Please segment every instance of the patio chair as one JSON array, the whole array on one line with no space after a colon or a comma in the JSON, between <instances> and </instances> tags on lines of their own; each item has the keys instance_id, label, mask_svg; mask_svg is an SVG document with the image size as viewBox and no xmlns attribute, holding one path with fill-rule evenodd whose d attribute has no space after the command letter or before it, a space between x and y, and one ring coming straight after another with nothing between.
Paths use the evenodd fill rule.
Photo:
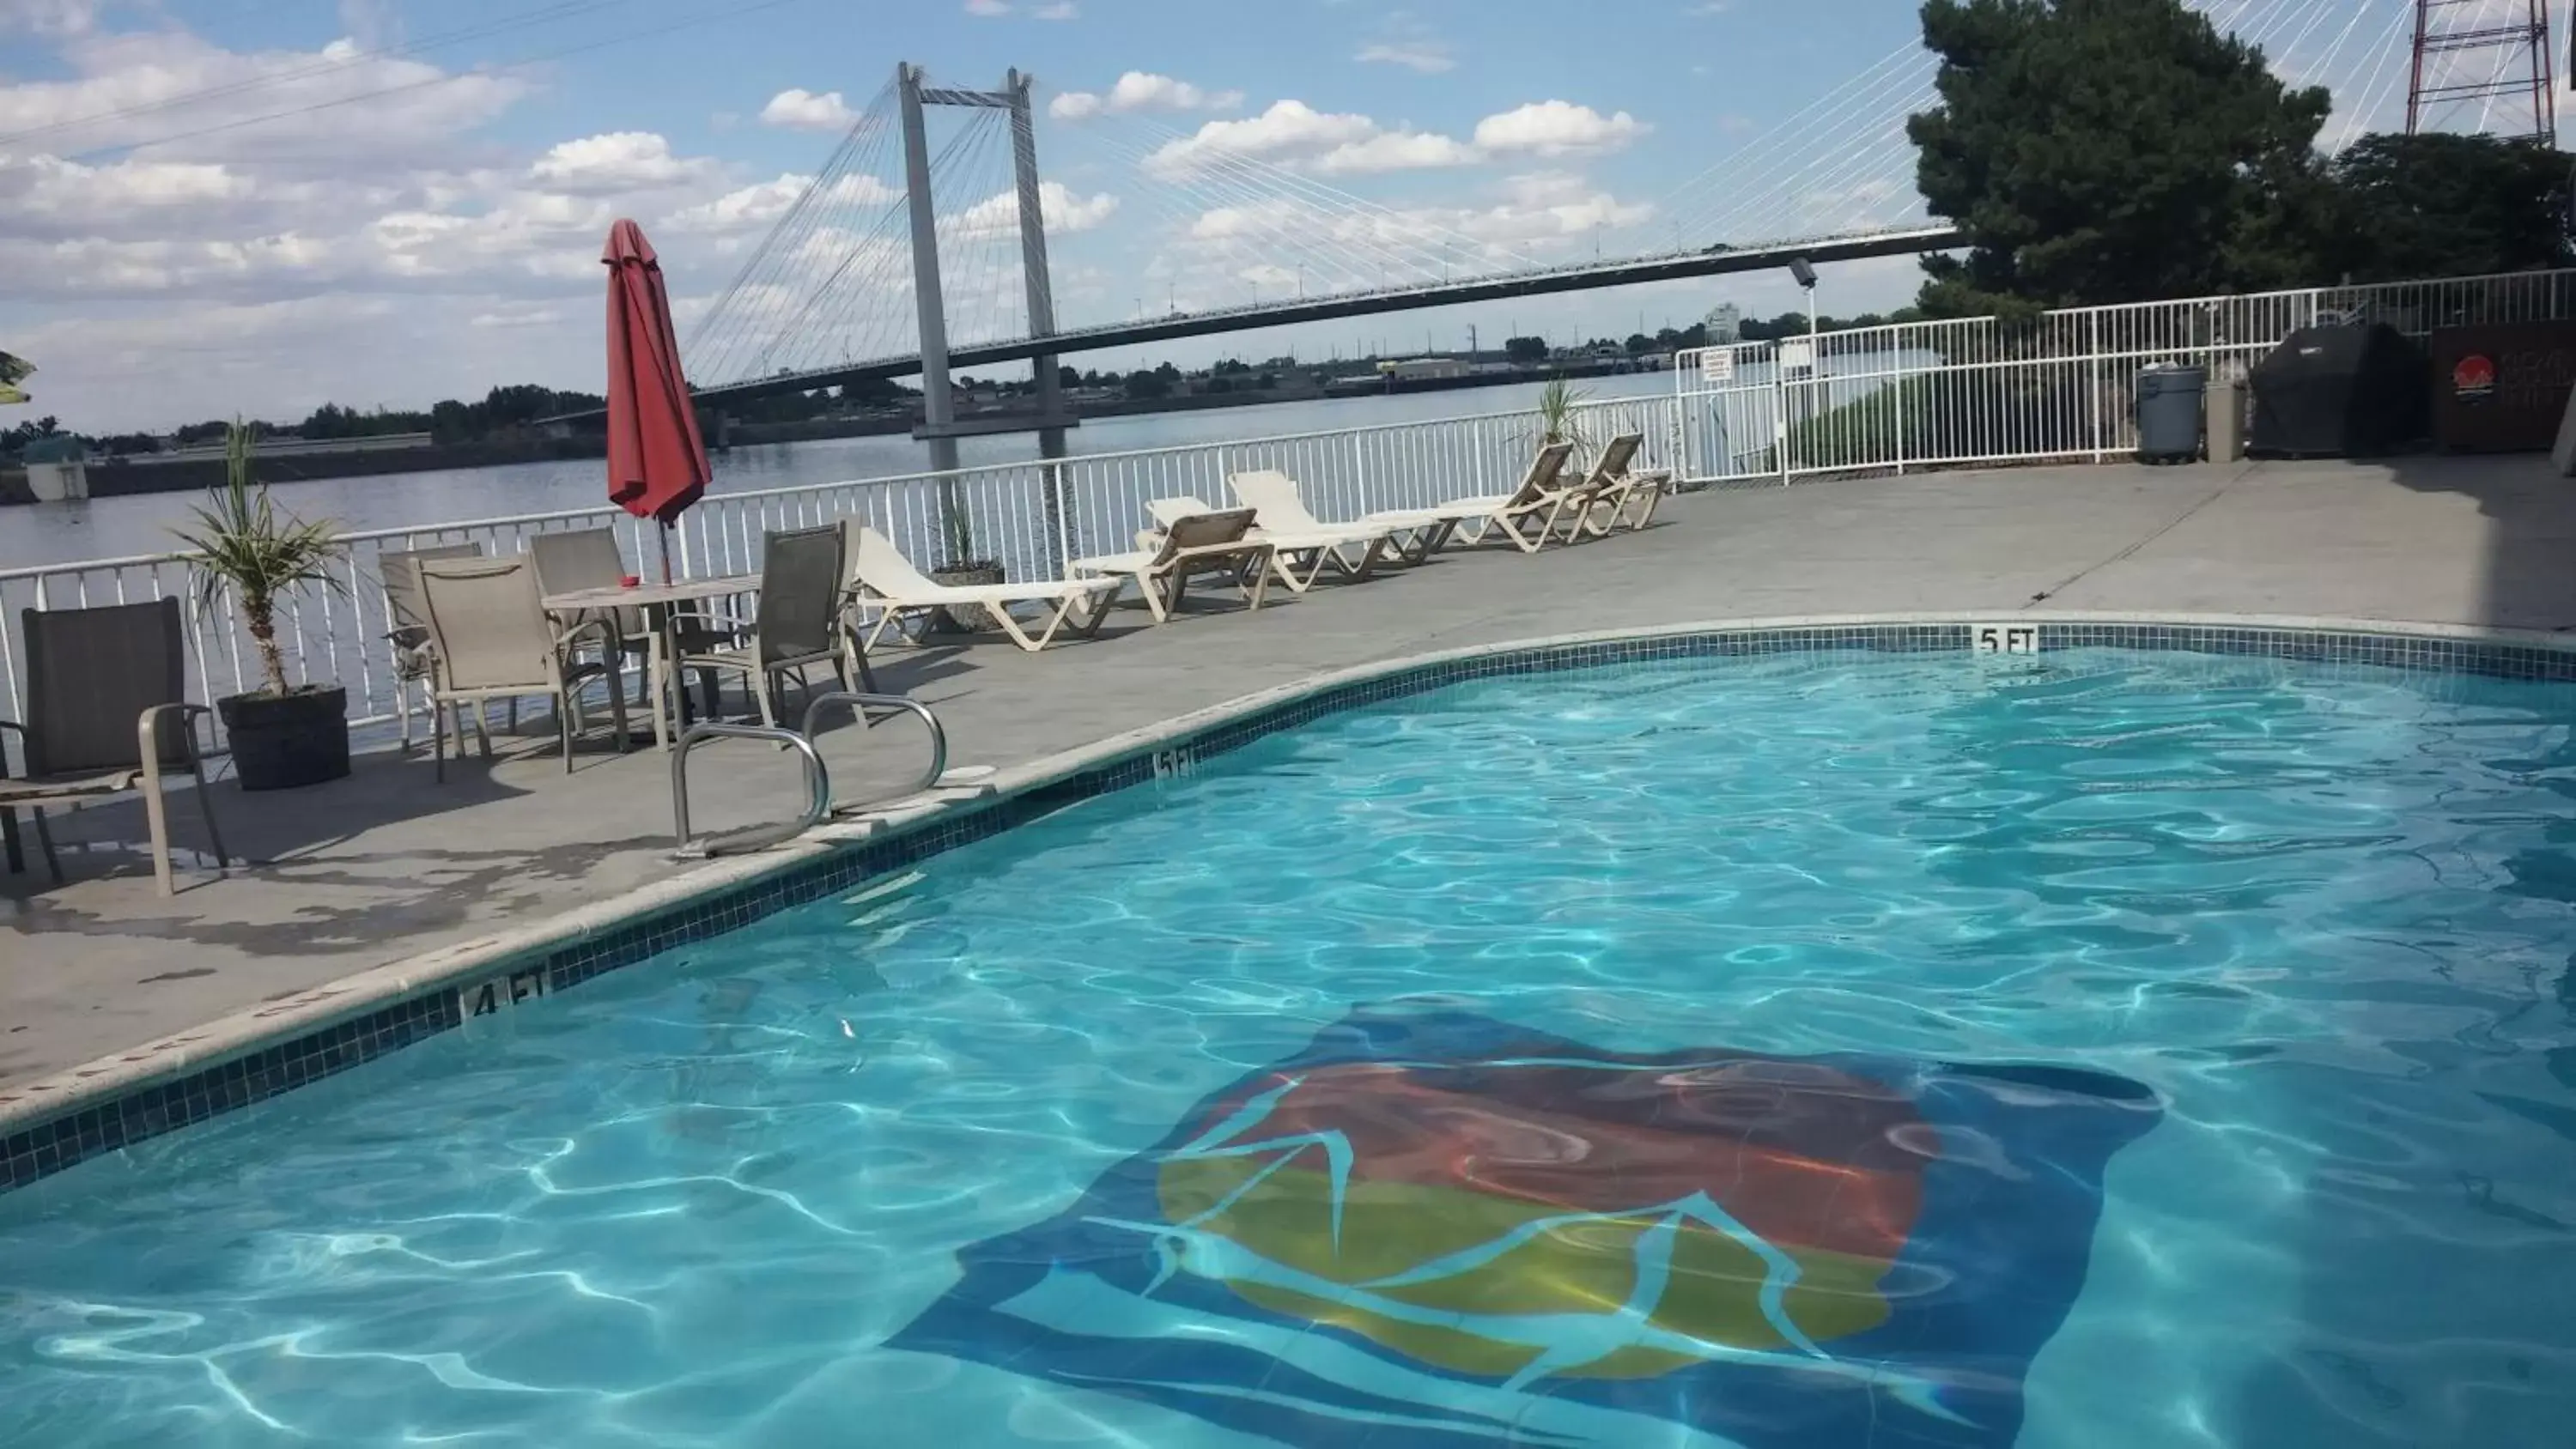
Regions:
<instances>
[{"instance_id":1,"label":"patio chair","mask_svg":"<svg viewBox=\"0 0 2576 1449\"><path fill-rule=\"evenodd\" d=\"M1270 571L1294 593L1302 594L1311 589L1329 567L1354 582L1366 580L1387 544L1391 531L1373 526L1358 534L1347 528L1328 528L1309 533L1274 530L1260 526L1255 508L1256 525L1246 537L1272 546ZM1181 496L1154 500L1147 507L1160 532L1181 518L1211 514L1221 511L1194 497ZM1351 547L1361 550L1356 563L1345 555Z\"/></svg>"},{"instance_id":2,"label":"patio chair","mask_svg":"<svg viewBox=\"0 0 2576 1449\"><path fill-rule=\"evenodd\" d=\"M741 621L710 614L684 614L681 620L698 622L709 636L727 628L738 632L741 645L701 654L684 654L677 663L684 669L740 674L764 724L775 728L784 712L779 686L791 673L810 696L813 687L803 671L815 665L830 665L843 690L857 687L851 681L865 674L865 661L844 621L843 532L837 524L765 535L760 592L753 620Z\"/></svg>"},{"instance_id":3,"label":"patio chair","mask_svg":"<svg viewBox=\"0 0 2576 1449\"><path fill-rule=\"evenodd\" d=\"M574 734L582 728L580 689L589 678L606 678L616 746L622 754L628 742L624 694L614 681L619 659L611 622L594 616L559 631L545 611L535 565L528 557L426 561L417 566L435 661L431 687L435 778L443 782L447 725L453 718L459 758L464 754L463 710L471 704L481 753L488 760L492 752L483 706L490 700L544 696L553 702L566 772L571 772ZM585 640L601 645L598 661L581 661L576 652Z\"/></svg>"},{"instance_id":4,"label":"patio chair","mask_svg":"<svg viewBox=\"0 0 2576 1449\"><path fill-rule=\"evenodd\" d=\"M1095 637L1122 586L1113 578L970 586L944 585L924 576L894 544L859 518L842 520L852 615L849 626L856 632L859 610L877 609L877 621L863 645L873 649L887 632L947 608L982 608L1024 651L1041 652L1069 623L1082 638ZM1014 603L1052 606L1035 636L1009 609Z\"/></svg>"},{"instance_id":5,"label":"patio chair","mask_svg":"<svg viewBox=\"0 0 2576 1449\"><path fill-rule=\"evenodd\" d=\"M44 811L51 806L73 807L132 792L142 796L156 881L162 895L175 894L162 772L178 765L189 769L218 869L228 864L208 790L194 722L211 711L185 701L185 655L180 607L174 598L143 603L56 611L28 609L21 616L26 653L29 718L25 723L0 720L0 730L18 735L25 772L11 780L0 752L0 824L8 825L7 853L12 871L25 869L14 825L17 810L29 811L54 884L65 881Z\"/></svg>"},{"instance_id":6,"label":"patio chair","mask_svg":"<svg viewBox=\"0 0 2576 1449\"><path fill-rule=\"evenodd\" d=\"M410 686L417 682L424 696L424 707L434 715L436 704L426 701L434 658L419 585L418 564L429 561L482 557L482 545L470 542L379 554L378 565L391 629L384 637L392 648L401 750L407 754L412 745L412 713L408 696Z\"/></svg>"},{"instance_id":7,"label":"patio chair","mask_svg":"<svg viewBox=\"0 0 2576 1449\"><path fill-rule=\"evenodd\" d=\"M528 555L534 562L542 594L618 588L630 573L613 528L603 528L537 533L528 539ZM568 625L600 620L609 626L612 656L628 656L644 667L645 698L655 698L667 682L650 667L656 656L654 623L639 606L623 606L609 609L585 610L564 621ZM692 625L688 620L705 616L684 615L680 624L679 653L715 653L736 643L734 636ZM701 672L700 683L710 714L716 710L717 675Z\"/></svg>"},{"instance_id":8,"label":"patio chair","mask_svg":"<svg viewBox=\"0 0 2576 1449\"><path fill-rule=\"evenodd\" d=\"M1444 524L1460 532L1471 545L1496 532L1527 554L1539 551L1563 521L1575 490L1561 485L1561 474L1574 446L1569 441L1545 445L1538 451L1518 488L1508 494L1468 497L1427 509L1379 511L1365 516L1363 521L1401 529L1431 530Z\"/></svg>"},{"instance_id":9,"label":"patio chair","mask_svg":"<svg viewBox=\"0 0 2576 1449\"><path fill-rule=\"evenodd\" d=\"M1182 602L1189 581L1201 575L1218 574L1231 578L1254 611L1262 607L1270 578L1273 544L1251 536L1255 515L1249 508L1196 514L1178 518L1161 532L1141 533L1136 551L1076 559L1068 567L1076 577L1088 575L1135 581L1156 624L1166 623Z\"/></svg>"}]
</instances>

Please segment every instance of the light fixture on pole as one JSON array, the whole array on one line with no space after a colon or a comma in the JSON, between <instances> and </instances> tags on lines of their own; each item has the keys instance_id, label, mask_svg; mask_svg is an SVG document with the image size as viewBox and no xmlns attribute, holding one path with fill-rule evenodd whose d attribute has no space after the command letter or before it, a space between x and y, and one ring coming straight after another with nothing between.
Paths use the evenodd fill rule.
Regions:
<instances>
[{"instance_id":1,"label":"light fixture on pole","mask_svg":"<svg viewBox=\"0 0 2576 1449\"><path fill-rule=\"evenodd\" d=\"M1800 256L1791 258L1789 264L1793 277L1805 292L1809 324L1809 334L1811 341L1817 334L1816 292L1818 280L1817 274L1807 258Z\"/></svg>"}]
</instances>

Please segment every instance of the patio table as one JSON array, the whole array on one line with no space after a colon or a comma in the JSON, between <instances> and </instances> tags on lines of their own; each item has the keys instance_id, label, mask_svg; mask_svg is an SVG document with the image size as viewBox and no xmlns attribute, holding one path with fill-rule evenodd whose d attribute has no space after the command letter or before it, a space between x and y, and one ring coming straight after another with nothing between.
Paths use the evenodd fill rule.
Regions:
<instances>
[{"instance_id":1,"label":"patio table","mask_svg":"<svg viewBox=\"0 0 2576 1449\"><path fill-rule=\"evenodd\" d=\"M624 608L644 609L649 626L646 668L656 747L667 749L678 732L687 726L686 689L678 677L680 605L758 593L762 579L756 574L717 577L641 583L633 587L601 587L546 594L542 602L550 614L565 615ZM670 698L666 706L665 684Z\"/></svg>"}]
</instances>

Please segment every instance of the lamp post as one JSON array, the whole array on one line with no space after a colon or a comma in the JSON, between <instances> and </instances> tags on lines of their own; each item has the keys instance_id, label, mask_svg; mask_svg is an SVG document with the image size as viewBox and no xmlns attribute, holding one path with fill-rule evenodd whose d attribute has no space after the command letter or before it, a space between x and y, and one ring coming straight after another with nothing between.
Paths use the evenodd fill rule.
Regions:
<instances>
[{"instance_id":1,"label":"lamp post","mask_svg":"<svg viewBox=\"0 0 2576 1449\"><path fill-rule=\"evenodd\" d=\"M1775 343L1775 385L1778 391L1775 452L1780 480L1784 487L1789 484L1791 468L1789 453L1790 429L1785 348ZM1811 381L1820 374L1817 338L1818 328L1816 294L1817 274L1807 258L1800 256L1791 258L1789 265L1794 279L1804 289L1809 325L1805 350L1807 375Z\"/></svg>"}]
</instances>

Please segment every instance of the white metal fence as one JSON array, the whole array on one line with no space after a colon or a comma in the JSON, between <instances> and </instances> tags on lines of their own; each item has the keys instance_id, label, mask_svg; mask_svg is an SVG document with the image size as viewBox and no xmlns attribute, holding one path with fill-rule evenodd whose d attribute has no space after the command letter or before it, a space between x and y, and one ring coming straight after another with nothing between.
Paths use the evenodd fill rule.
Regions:
<instances>
[{"instance_id":1,"label":"white metal fence","mask_svg":"<svg viewBox=\"0 0 2576 1449\"><path fill-rule=\"evenodd\" d=\"M1511 489L1536 444L1536 419L1526 411L1179 447L707 496L674 529L674 563L687 574L714 575L757 571L765 533L863 516L925 569L951 559L945 502L963 516L975 555L1001 564L1013 580L1062 577L1070 559L1131 549L1153 499L1185 495L1226 505L1229 474L1274 467L1298 479L1309 508L1322 519L1345 519ZM342 589L304 588L281 603L276 623L291 682L338 682L349 690L353 723L392 721L400 704L386 637L392 630L378 563L383 554L442 544L475 543L488 554L520 553L537 532L611 527L638 572L651 572L660 546L653 527L606 507L349 533L335 572ZM0 571L0 717L23 717L23 610L72 608L174 597L186 599L193 699L206 700L258 687L260 665L229 597L201 607L186 558L171 553ZM1580 426L1587 438L1642 431L1648 466L1673 466L1678 455L1671 396L1600 400L1583 406Z\"/></svg>"},{"instance_id":2,"label":"white metal fence","mask_svg":"<svg viewBox=\"0 0 2576 1449\"><path fill-rule=\"evenodd\" d=\"M1676 359L1679 447L1686 476L1705 482L1741 484L1856 471L2110 456L2135 450L2134 377L2151 362L2175 362L2240 373L2303 326L2382 321L2418 339L2438 327L2576 318L2576 271L2554 271L2055 310L2019 325L1988 318L1917 322L1686 352Z\"/></svg>"}]
</instances>

